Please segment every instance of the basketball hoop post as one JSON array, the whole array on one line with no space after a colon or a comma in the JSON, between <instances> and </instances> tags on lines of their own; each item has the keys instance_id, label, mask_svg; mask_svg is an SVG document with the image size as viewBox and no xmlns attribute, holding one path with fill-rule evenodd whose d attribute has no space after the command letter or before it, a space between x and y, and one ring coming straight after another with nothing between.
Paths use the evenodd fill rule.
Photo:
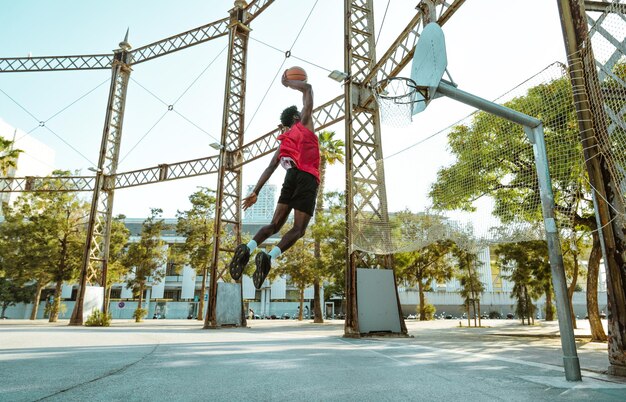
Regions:
<instances>
[{"instance_id":1,"label":"basketball hoop post","mask_svg":"<svg viewBox=\"0 0 626 402\"><path fill-rule=\"evenodd\" d=\"M556 297L558 319L563 357L565 376L567 381L582 381L581 372L576 347L566 283L564 266L559 235L554 212L554 198L550 176L542 122L535 118L463 91L441 80L437 92L450 98L513 122L522 125L526 134L533 146L536 171L538 178L542 211L552 277L552 282Z\"/></svg>"}]
</instances>

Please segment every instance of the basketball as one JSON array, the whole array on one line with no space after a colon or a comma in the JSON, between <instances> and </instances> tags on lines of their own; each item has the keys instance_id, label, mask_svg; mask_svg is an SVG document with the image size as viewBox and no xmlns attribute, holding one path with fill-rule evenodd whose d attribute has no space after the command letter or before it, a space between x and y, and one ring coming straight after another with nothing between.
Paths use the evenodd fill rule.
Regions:
<instances>
[{"instance_id":1,"label":"basketball","mask_svg":"<svg viewBox=\"0 0 626 402\"><path fill-rule=\"evenodd\" d=\"M303 81L307 81L307 76L306 72L303 68L296 66L295 66L288 69L287 68L286 75L286 79L289 80Z\"/></svg>"}]
</instances>

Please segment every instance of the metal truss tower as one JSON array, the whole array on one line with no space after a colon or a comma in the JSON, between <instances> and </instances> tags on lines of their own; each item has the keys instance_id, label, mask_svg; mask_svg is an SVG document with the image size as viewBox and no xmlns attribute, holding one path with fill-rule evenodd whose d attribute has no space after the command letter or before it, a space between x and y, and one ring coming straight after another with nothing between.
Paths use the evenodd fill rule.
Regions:
<instances>
[{"instance_id":1,"label":"metal truss tower","mask_svg":"<svg viewBox=\"0 0 626 402\"><path fill-rule=\"evenodd\" d=\"M84 297L84 289L87 284L106 285L106 268L114 190L214 173L218 173L215 243L211 269L210 301L205 320L205 329L217 326L215 313L217 281L225 270L219 266L220 252L231 252L240 239L241 212L240 205L242 188L241 171L244 165L274 152L278 145L279 129L274 129L247 144L243 144L247 50L250 23L271 4L274 0L253 0L247 6L245 1L236 0L230 16L136 49L131 51L125 40L113 55L101 54L74 56L12 58L0 58L0 73L17 72L112 69L112 80L98 167L96 176L36 177L0 178L0 192L75 191L93 191L92 206L89 223L89 233L81 282L80 298ZM116 172L128 79L132 66L229 34L229 57L225 89L223 123L220 154L192 160L166 164L120 173ZM396 75L411 62L415 45L422 29L423 9L431 6L429 13L437 16L437 22L442 26L466 0L421 0L417 13L380 59L376 62L373 16L373 0L345 0L346 14L345 24L346 42L345 69L350 75L343 93L313 110L313 118L319 131L346 118L347 159L346 178L349 206L346 211L349 246L360 234L351 229L355 219L367 218L384 225L388 220L383 167L376 164L382 157L379 113L370 88L376 82ZM347 288L349 306L346 335L359 334L356 312L355 275L353 270L361 263L370 265L371 256L351 248L348 253ZM72 323L82 324L82 315L74 311ZM391 267L389 256L381 265ZM224 235L232 237L226 243Z\"/></svg>"},{"instance_id":2,"label":"metal truss tower","mask_svg":"<svg viewBox=\"0 0 626 402\"><path fill-rule=\"evenodd\" d=\"M114 58L112 64L112 73L109 96L102 139L91 204L83 263L80 277L78 297L70 321L70 325L83 325L83 305L86 286L91 285L101 286L105 292L106 287L107 273L114 193L114 188L107 186L105 178L116 174L118 164L127 89L131 71L128 38L128 31L124 40L120 45L120 49L114 52ZM103 312L107 313L109 303L104 303Z\"/></svg>"},{"instance_id":3,"label":"metal truss tower","mask_svg":"<svg viewBox=\"0 0 626 402\"><path fill-rule=\"evenodd\" d=\"M381 139L380 114L371 89L376 82L396 75L411 62L417 40L425 23L434 20L443 25L465 0L448 1L442 0L422 0L417 7L417 13L377 63L376 57L373 0L345 0L345 60L345 70L349 75L349 80L345 86L346 162L346 235L347 242L346 291L347 306L345 328L345 336L360 336L356 288L356 277L357 267L380 266L389 269L393 266L392 255L375 256L356 249L354 244L363 244L366 236L359 228L368 226L380 227L380 242L389 241L388 215ZM407 330L401 315L399 299L396 291L402 334L406 334ZM383 243L371 248L383 250L387 248Z\"/></svg>"},{"instance_id":4,"label":"metal truss tower","mask_svg":"<svg viewBox=\"0 0 626 402\"><path fill-rule=\"evenodd\" d=\"M235 6L230 12L229 56L228 60L224 101L221 144L218 173L214 238L210 278L209 302L204 324L204 328L214 328L218 326L216 310L217 306L217 279L222 276L224 269L219 266L221 252L233 253L235 246L241 243L241 195L242 191L241 172L242 151L244 128L247 56L249 35L250 30L244 10L245 1L236 1ZM246 315L242 308L241 315L245 327ZM233 239L229 242L224 241L224 237Z\"/></svg>"},{"instance_id":5,"label":"metal truss tower","mask_svg":"<svg viewBox=\"0 0 626 402\"><path fill-rule=\"evenodd\" d=\"M345 87L346 167L346 216L348 251L346 274L346 288L347 308L345 326L345 335L351 336L360 334L356 298L356 268L371 266L366 254L351 248L363 234L357 230L357 222L367 221L379 226L383 232L381 238L385 238L384 231L388 229L388 217L386 191L384 183L384 170L382 162L382 154L380 117L377 102L367 102L373 93L366 79L376 64L375 36L373 0L345 0L345 47L344 66L350 77L349 82ZM401 320L402 330L406 333L405 323ZM391 268L387 263L385 268Z\"/></svg>"}]
</instances>

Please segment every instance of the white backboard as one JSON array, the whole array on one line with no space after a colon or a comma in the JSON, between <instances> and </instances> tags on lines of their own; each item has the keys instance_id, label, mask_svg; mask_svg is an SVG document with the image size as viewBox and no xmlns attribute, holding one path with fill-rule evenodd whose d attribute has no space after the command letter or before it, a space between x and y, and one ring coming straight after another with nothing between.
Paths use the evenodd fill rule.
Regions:
<instances>
[{"instance_id":1,"label":"white backboard","mask_svg":"<svg viewBox=\"0 0 626 402\"><path fill-rule=\"evenodd\" d=\"M429 101L433 99L440 81L447 67L447 59L444 34L440 26L437 23L431 22L424 28L416 45L411 71L411 79L419 86L429 87L427 100L420 92L416 92L416 101L413 106L413 115L417 114L425 109Z\"/></svg>"}]
</instances>

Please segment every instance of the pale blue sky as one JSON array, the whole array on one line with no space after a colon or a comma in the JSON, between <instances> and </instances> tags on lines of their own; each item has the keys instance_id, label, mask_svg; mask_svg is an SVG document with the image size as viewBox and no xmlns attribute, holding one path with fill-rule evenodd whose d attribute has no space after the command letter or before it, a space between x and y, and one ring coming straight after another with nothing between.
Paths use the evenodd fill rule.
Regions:
<instances>
[{"instance_id":1,"label":"pale blue sky","mask_svg":"<svg viewBox=\"0 0 626 402\"><path fill-rule=\"evenodd\" d=\"M220 135L226 56L225 37L135 66L131 75L121 151L120 172L213 155L216 151L208 147ZM0 35L3 39L0 57L41 56L109 53L115 49L129 26L131 45L136 48L224 17L233 4L231 0L143 1L110 0L106 2L25 0L0 0ZM450 73L460 88L489 99L495 98L556 60L565 60L556 0L468 0L443 27L446 38ZM97 162L107 96L109 70L76 72L0 73L0 88L31 113L35 119L0 92L0 117L13 126L29 131L89 91L94 91L47 123L52 132L44 128L34 129L32 136L54 148L57 156L56 168L84 171ZM278 79L271 84L284 60L283 54L267 45L283 50L291 48L315 0L278 0L253 22L249 51L245 143L276 128L278 116L283 107L302 103L299 94L282 87ZM318 0L310 19L292 49L292 54L317 66L295 59L288 59L284 65L302 65L307 71L315 91L315 102L318 106L343 92L341 85L327 78L328 70L343 69L343 2L338 0ZM443 161L447 160L444 135L431 141L431 148L413 148L386 162L387 189L390 211L408 208L419 210L425 206L425 187ZM163 208L167 218L188 207L187 197L200 185L214 187L217 178L213 175L116 191L114 212L140 218L146 216L151 207ZM396 130L383 126L384 155L391 155L455 122L472 110L450 100L438 99L406 129ZM392 0L379 38L377 54L381 55L413 16L417 0ZM267 158L244 167L244 187L255 182L267 162ZM344 189L343 167L330 169L328 184L331 189ZM375 0L376 28L378 33L388 0ZM197 128L175 113L166 113L167 104L171 104L197 79L195 83L175 105L176 110L201 128ZM278 170L270 182L280 185L284 173ZM331 128L342 138L345 126L340 123ZM143 86L164 101L165 105L145 90ZM415 179L415 185L407 184L407 177ZM72 145L73 149L60 140L55 134Z\"/></svg>"}]
</instances>

